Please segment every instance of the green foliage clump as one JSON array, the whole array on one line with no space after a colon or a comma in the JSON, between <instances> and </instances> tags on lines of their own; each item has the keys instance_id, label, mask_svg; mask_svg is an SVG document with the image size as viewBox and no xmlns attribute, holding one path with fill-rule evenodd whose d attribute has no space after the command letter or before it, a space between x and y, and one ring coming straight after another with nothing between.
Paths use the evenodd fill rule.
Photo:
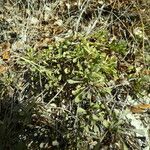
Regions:
<instances>
[{"instance_id":1,"label":"green foliage clump","mask_svg":"<svg viewBox=\"0 0 150 150\"><path fill-rule=\"evenodd\" d=\"M110 42L108 34L101 31L87 37L71 37L59 43L50 44L48 49L44 49L40 51L32 49L27 50L23 55L16 55L13 68L4 75L1 75L1 98L3 104L4 99L18 103L12 106L15 111L16 116L9 121L13 124L14 118L18 120L18 126L21 126L19 132L16 136L21 142L25 142L27 147L37 149L41 143L46 141L46 143L49 148L64 149L99 149L105 146L122 149L129 146L125 139L126 135L125 120L121 118L121 108L128 93L131 97L135 96L140 88L141 83L133 79L137 76L136 71L132 73L127 71L134 70L134 64L127 65L125 69L118 65L120 58L126 57L127 49L127 45L124 41L120 42ZM5 122L5 115L1 119L2 124L9 124ZM5 79L8 74L10 79L9 82ZM8 88L13 89L12 94L9 93ZM37 134L39 138L34 138L35 134ZM17 132L10 129L10 132ZM43 129L42 131L37 128ZM16 109L15 105L18 106Z\"/></svg>"}]
</instances>

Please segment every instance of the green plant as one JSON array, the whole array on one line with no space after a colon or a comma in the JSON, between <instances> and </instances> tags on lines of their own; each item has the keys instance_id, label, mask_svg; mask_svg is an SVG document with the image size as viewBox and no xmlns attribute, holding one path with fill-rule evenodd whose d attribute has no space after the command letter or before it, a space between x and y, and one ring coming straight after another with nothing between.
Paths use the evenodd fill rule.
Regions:
<instances>
[{"instance_id":1,"label":"green plant","mask_svg":"<svg viewBox=\"0 0 150 150\"><path fill-rule=\"evenodd\" d=\"M125 133L123 126L128 123L121 117L122 110L120 109L126 98L127 93L132 97L137 94L140 89L140 83L144 84L144 79L142 82L131 80L137 76L135 72L129 73L124 71L125 79L121 77L122 73L118 65L119 58L126 56L127 48L125 41L121 42L117 42L110 43L108 34L104 31L101 31L91 35L92 36L82 37L83 36L68 38L61 42L50 45L48 49L45 49L39 52L31 48L22 55L15 55L14 70L10 73L14 74L18 72L17 78L12 76L10 82L6 82L5 78L8 80L5 75L1 80L3 80L4 84L9 83L10 86L14 85L16 90L19 90L18 95L21 92L22 101L21 106L24 111L21 114L23 113L25 118L21 118L21 122L26 122L22 128L28 131L33 128L31 133L29 132L22 133L26 138L21 140L31 147L37 148L41 143L43 138L46 140L48 145L47 146L58 148L62 147L70 149L76 148L80 149L82 148L89 149L105 147L106 143L115 148L117 147L117 143L122 143L121 146L128 146L123 142ZM39 113L39 117L35 119L38 126L45 125L43 129L45 131L39 137L39 139L34 139L34 134L40 132L35 127L33 120L34 113L37 114ZM126 66L129 70L132 69L132 64ZM46 134L48 138L44 138L44 134ZM31 145L29 144L32 140L34 141ZM27 104L23 105L26 100ZM118 98L120 95L120 101ZM16 100L19 101L18 97Z\"/></svg>"}]
</instances>

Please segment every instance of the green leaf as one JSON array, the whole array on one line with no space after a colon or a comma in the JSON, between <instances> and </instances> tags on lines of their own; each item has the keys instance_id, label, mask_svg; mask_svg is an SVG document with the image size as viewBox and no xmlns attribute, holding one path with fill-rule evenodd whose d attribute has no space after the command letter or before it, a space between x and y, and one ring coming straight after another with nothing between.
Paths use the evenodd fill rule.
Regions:
<instances>
[{"instance_id":1,"label":"green leaf","mask_svg":"<svg viewBox=\"0 0 150 150\"><path fill-rule=\"evenodd\" d=\"M94 131L95 133L99 133L100 132L98 126L96 125L94 125Z\"/></svg>"},{"instance_id":2,"label":"green leaf","mask_svg":"<svg viewBox=\"0 0 150 150\"><path fill-rule=\"evenodd\" d=\"M69 79L66 81L70 84L82 83L82 81L77 81L70 79Z\"/></svg>"},{"instance_id":3,"label":"green leaf","mask_svg":"<svg viewBox=\"0 0 150 150\"><path fill-rule=\"evenodd\" d=\"M100 119L94 114L92 114L92 116L93 120L98 121Z\"/></svg>"},{"instance_id":4,"label":"green leaf","mask_svg":"<svg viewBox=\"0 0 150 150\"><path fill-rule=\"evenodd\" d=\"M108 128L110 124L107 120L103 120L102 125L103 123L104 127Z\"/></svg>"},{"instance_id":5,"label":"green leaf","mask_svg":"<svg viewBox=\"0 0 150 150\"><path fill-rule=\"evenodd\" d=\"M86 114L86 110L82 109L84 108L78 107L77 112L79 114Z\"/></svg>"},{"instance_id":6,"label":"green leaf","mask_svg":"<svg viewBox=\"0 0 150 150\"><path fill-rule=\"evenodd\" d=\"M75 99L75 103L77 103L81 102L81 100L78 95L77 97L76 95Z\"/></svg>"}]
</instances>

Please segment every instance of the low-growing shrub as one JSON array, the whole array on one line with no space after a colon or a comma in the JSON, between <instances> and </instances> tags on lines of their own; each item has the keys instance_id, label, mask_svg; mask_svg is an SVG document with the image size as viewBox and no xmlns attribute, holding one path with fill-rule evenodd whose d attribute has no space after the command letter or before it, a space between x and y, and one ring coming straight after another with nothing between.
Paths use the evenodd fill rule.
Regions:
<instances>
[{"instance_id":1,"label":"low-growing shrub","mask_svg":"<svg viewBox=\"0 0 150 150\"><path fill-rule=\"evenodd\" d=\"M128 62L128 57L135 54L129 54L128 45L125 41L111 41L107 32L103 31L99 31L89 36L85 37L80 36L76 37L71 37L58 43L52 43L49 48L40 50L32 48L21 54L13 54L12 67L7 70L7 72L1 74L0 85L1 89L0 94L1 104L0 131L2 148L10 148L14 147L16 149L22 146L22 149L50 149L93 149L97 150L103 148L123 149L126 147L135 149L129 141L136 143L136 139L134 137L134 133L128 130L130 126L122 116L122 111L127 108L126 100L129 95L132 98L137 98L144 88L140 89L144 84L146 82L136 69L135 60Z\"/></svg>"}]
</instances>

